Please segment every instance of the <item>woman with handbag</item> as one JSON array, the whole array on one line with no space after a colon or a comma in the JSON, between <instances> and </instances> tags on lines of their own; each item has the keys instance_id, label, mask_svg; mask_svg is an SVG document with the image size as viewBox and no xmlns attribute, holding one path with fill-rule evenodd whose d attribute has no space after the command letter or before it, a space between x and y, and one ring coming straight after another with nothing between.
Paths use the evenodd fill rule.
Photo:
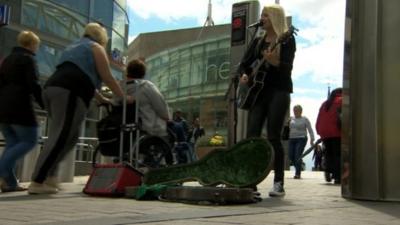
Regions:
<instances>
[{"instance_id":1,"label":"woman with handbag","mask_svg":"<svg viewBox=\"0 0 400 225\"><path fill-rule=\"evenodd\" d=\"M295 168L295 174L294 179L301 179L302 163L303 163L301 157L308 140L307 133L308 132L310 139L310 145L312 146L314 142L314 134L310 122L306 116L302 116L302 109L301 105L295 105L293 108L294 117L290 117L289 126L290 131L289 134L289 158Z\"/></svg>"}]
</instances>

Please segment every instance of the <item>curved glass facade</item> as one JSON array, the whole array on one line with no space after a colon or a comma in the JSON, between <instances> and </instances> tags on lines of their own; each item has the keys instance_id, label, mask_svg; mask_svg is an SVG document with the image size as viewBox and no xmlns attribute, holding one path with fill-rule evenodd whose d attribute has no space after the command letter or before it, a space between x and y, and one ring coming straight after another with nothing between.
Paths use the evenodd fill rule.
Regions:
<instances>
[{"instance_id":1,"label":"curved glass facade","mask_svg":"<svg viewBox=\"0 0 400 225\"><path fill-rule=\"evenodd\" d=\"M207 135L211 135L217 132L222 135L226 135L227 126L227 102L225 99L225 93L228 88L229 83L230 57L230 36L222 36L218 38L184 45L177 48L167 50L153 55L146 60L148 67L147 78L155 83L166 98L172 110L181 109L184 113L186 118L190 123L194 118L199 117L202 125L205 129Z\"/></svg>"},{"instance_id":2,"label":"curved glass facade","mask_svg":"<svg viewBox=\"0 0 400 225\"><path fill-rule=\"evenodd\" d=\"M120 0L116 1L108 0L86 1L74 0L70 1L64 0L38 1L39 0L23 0L21 4L21 24L31 28L35 28L54 37L59 38L68 42L78 39L81 35L87 23L93 21L101 22L107 28L110 41L108 50L113 60L120 64L122 61L122 52L126 51L127 43L127 29L128 19L125 8L126 6L126 0ZM52 42L42 41L41 48L38 53L40 73L44 76L49 76L54 69L59 56L64 46L58 46ZM113 75L121 80L122 72L117 69L113 69Z\"/></svg>"},{"instance_id":3,"label":"curved glass facade","mask_svg":"<svg viewBox=\"0 0 400 225\"><path fill-rule=\"evenodd\" d=\"M47 2L38 1L32 0L24 0L22 4L22 13L21 24L39 29L40 30L51 34L71 41L79 38L82 33L84 26L88 22L88 18L81 14L70 10L61 6Z\"/></svg>"}]
</instances>

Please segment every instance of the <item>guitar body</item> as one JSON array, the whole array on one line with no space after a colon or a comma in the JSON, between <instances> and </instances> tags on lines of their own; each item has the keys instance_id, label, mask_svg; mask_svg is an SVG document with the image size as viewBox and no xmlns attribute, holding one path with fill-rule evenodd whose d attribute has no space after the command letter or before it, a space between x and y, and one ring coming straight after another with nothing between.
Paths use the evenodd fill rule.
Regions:
<instances>
[{"instance_id":1,"label":"guitar body","mask_svg":"<svg viewBox=\"0 0 400 225\"><path fill-rule=\"evenodd\" d=\"M256 75L251 83L251 87L246 84L242 84L239 86L238 97L238 107L241 109L246 110L250 110L254 105L257 99L259 94L263 88L264 86L264 82L263 82L265 75L266 77L266 72L259 71Z\"/></svg>"},{"instance_id":2,"label":"guitar body","mask_svg":"<svg viewBox=\"0 0 400 225\"><path fill-rule=\"evenodd\" d=\"M273 154L273 149L267 140L260 138L253 138L244 140L235 145L230 149L217 149L198 161L189 164L172 166L167 168L159 168L148 171L144 176L143 183L147 185L159 184L178 183L189 181L197 181L203 185L208 186L212 186L220 184L224 184L233 187L245 187L255 185L263 181L270 171L272 167Z\"/></svg>"},{"instance_id":3,"label":"guitar body","mask_svg":"<svg viewBox=\"0 0 400 225\"><path fill-rule=\"evenodd\" d=\"M240 84L237 95L238 100L237 104L240 109L246 110L250 110L254 105L257 99L260 92L264 86L264 79L267 74L268 68L270 65L264 58L261 60L255 60L252 66L252 72L249 76L248 83L246 84ZM289 39L294 34L297 29L291 26L288 31L281 35L277 40L277 42L272 45L268 50L272 51L276 48L278 44L283 43Z\"/></svg>"}]
</instances>

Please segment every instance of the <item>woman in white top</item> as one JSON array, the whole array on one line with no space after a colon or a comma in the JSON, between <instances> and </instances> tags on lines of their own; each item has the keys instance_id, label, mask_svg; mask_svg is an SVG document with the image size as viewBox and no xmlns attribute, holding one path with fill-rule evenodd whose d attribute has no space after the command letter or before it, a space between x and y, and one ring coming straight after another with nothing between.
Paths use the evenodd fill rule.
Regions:
<instances>
[{"instance_id":1,"label":"woman in white top","mask_svg":"<svg viewBox=\"0 0 400 225\"><path fill-rule=\"evenodd\" d=\"M302 107L299 105L295 105L293 108L294 117L291 117L289 121L290 132L289 135L289 158L295 167L295 174L294 179L301 179L302 161L301 156L307 143L308 138L307 137L307 130L310 136L310 145L313 145L314 141L314 134L310 122L306 117L302 116Z\"/></svg>"}]
</instances>

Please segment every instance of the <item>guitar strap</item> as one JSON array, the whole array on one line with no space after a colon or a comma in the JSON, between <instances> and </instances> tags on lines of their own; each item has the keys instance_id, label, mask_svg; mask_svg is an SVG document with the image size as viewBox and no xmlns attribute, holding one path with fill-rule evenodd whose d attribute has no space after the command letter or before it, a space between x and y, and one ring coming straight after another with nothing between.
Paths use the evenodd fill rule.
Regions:
<instances>
[{"instance_id":1,"label":"guitar strap","mask_svg":"<svg viewBox=\"0 0 400 225\"><path fill-rule=\"evenodd\" d=\"M260 55L262 50L261 47L262 49L263 40L265 39L266 35L264 35L261 39L260 37L256 46L255 52L257 59Z\"/></svg>"},{"instance_id":2,"label":"guitar strap","mask_svg":"<svg viewBox=\"0 0 400 225\"><path fill-rule=\"evenodd\" d=\"M265 34L263 37L258 39L258 42L255 48L256 59L257 58L258 60L261 56L262 58L262 52L264 48L265 48L265 49L269 47L269 45L267 45L264 41L267 35Z\"/></svg>"}]
</instances>

